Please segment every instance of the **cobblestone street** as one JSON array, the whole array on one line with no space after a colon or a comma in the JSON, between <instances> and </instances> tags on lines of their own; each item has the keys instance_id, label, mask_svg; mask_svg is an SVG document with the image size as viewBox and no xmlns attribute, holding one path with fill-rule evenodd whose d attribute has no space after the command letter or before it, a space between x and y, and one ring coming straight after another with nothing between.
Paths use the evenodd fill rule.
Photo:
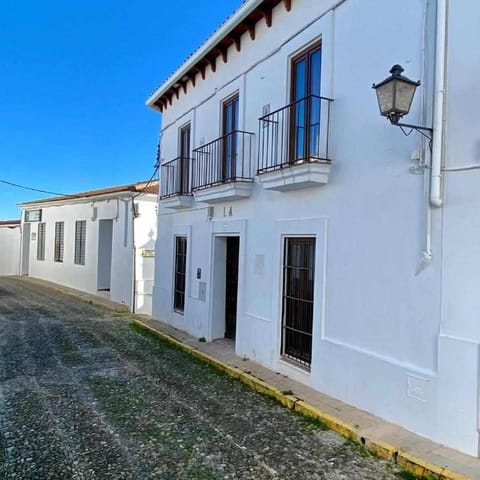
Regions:
<instances>
[{"instance_id":1,"label":"cobblestone street","mask_svg":"<svg viewBox=\"0 0 480 480\"><path fill-rule=\"evenodd\" d=\"M218 373L148 334L135 329L128 314L116 314L93 306L76 298L20 278L0 277L0 479L279 479L378 480L398 479L398 472L388 464L370 456L338 435L308 421L258 394L239 382Z\"/></svg>"}]
</instances>

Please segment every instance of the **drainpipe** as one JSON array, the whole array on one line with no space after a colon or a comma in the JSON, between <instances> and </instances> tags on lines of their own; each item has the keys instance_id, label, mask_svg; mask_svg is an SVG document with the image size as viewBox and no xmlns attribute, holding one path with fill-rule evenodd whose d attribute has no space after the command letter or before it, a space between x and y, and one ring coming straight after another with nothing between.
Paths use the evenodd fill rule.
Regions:
<instances>
[{"instance_id":1,"label":"drainpipe","mask_svg":"<svg viewBox=\"0 0 480 480\"><path fill-rule=\"evenodd\" d=\"M136 313L136 256L135 233L135 223L136 215L134 202L135 196L131 200L131 216L132 220L131 224L132 238L132 251L133 255L132 264L132 313Z\"/></svg>"},{"instance_id":2,"label":"drainpipe","mask_svg":"<svg viewBox=\"0 0 480 480\"><path fill-rule=\"evenodd\" d=\"M433 142L431 166L430 203L433 207L441 207L443 203L441 188L441 171L444 133L445 88L446 50L447 24L447 6L448 0L437 0L436 39L435 66L435 73L433 125Z\"/></svg>"}]
</instances>

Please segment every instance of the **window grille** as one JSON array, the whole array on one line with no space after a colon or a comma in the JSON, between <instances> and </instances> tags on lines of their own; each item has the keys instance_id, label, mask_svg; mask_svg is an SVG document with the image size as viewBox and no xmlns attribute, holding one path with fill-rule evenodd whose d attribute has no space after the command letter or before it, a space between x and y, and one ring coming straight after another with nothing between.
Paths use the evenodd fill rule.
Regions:
<instances>
[{"instance_id":1,"label":"window grille","mask_svg":"<svg viewBox=\"0 0 480 480\"><path fill-rule=\"evenodd\" d=\"M63 262L64 248L64 222L56 222L55 225L54 253L54 262Z\"/></svg>"},{"instance_id":2,"label":"window grille","mask_svg":"<svg viewBox=\"0 0 480 480\"><path fill-rule=\"evenodd\" d=\"M187 253L187 237L177 236L176 239L175 262L174 294L174 309L180 312L184 312L185 294L186 261Z\"/></svg>"},{"instance_id":3,"label":"window grille","mask_svg":"<svg viewBox=\"0 0 480 480\"><path fill-rule=\"evenodd\" d=\"M46 228L46 224L42 222L38 224L37 246L37 260L45 261L45 244Z\"/></svg>"},{"instance_id":4,"label":"window grille","mask_svg":"<svg viewBox=\"0 0 480 480\"><path fill-rule=\"evenodd\" d=\"M291 237L285 239L284 252L283 281L282 345L282 356L309 368L311 363L314 295L314 286L315 238L303 238Z\"/></svg>"},{"instance_id":5,"label":"window grille","mask_svg":"<svg viewBox=\"0 0 480 480\"><path fill-rule=\"evenodd\" d=\"M75 221L75 242L74 263L78 265L85 265L86 238L86 221L82 220L83 221Z\"/></svg>"}]
</instances>

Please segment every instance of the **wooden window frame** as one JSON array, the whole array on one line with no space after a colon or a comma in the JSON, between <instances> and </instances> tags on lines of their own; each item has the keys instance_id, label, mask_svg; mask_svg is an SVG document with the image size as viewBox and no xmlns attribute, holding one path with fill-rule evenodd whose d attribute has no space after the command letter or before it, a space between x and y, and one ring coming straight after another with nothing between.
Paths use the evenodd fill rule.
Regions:
<instances>
[{"instance_id":1,"label":"wooden window frame","mask_svg":"<svg viewBox=\"0 0 480 480\"><path fill-rule=\"evenodd\" d=\"M305 57L306 63L305 76L308 86L303 98L305 99L312 95L310 82L311 72L311 55L318 50L320 50L322 59L323 51L322 40L318 40L308 46L295 55L290 60L290 103L293 112L290 116L289 140L289 163L295 164L299 160L304 161L309 155L309 145L310 137L309 128L305 127L305 131L303 144L304 158L297 158L295 149L297 145L295 132L296 124L295 104L299 103L302 99L295 99L295 95L297 84L296 71L295 67L299 60ZM310 119L310 102L305 100L305 119Z\"/></svg>"}]
</instances>

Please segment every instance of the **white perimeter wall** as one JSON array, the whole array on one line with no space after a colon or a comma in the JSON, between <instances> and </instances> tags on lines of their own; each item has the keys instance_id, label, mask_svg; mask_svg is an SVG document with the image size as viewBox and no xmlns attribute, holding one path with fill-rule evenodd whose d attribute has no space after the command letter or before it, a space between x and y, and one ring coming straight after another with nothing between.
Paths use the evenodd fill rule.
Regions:
<instances>
[{"instance_id":1,"label":"white perimeter wall","mask_svg":"<svg viewBox=\"0 0 480 480\"><path fill-rule=\"evenodd\" d=\"M1 226L0 229L0 275L18 275L20 266L20 253L21 231L20 226L10 228Z\"/></svg>"},{"instance_id":2,"label":"white perimeter wall","mask_svg":"<svg viewBox=\"0 0 480 480\"><path fill-rule=\"evenodd\" d=\"M433 74L434 8L427 13L430 18L426 45L424 28L425 0L348 0L332 11L332 0L296 0L288 14L281 3L274 11L272 29L259 22L254 43L245 33L240 54L230 47L227 65L217 58L217 70L183 93L163 114L162 160L167 161L178 156L178 128L191 121L193 149L220 136L220 113L222 100L238 90L240 97L240 129L257 133L263 105L269 104L272 111L289 103L289 59L312 40L322 39L322 95L334 98L331 122L331 153L333 164L329 184L317 188L286 192L268 192L256 181L251 199L216 205L214 216L209 222L205 203L181 212L160 209L153 315L199 337L213 338L212 319L215 303L225 301L212 289L215 236L234 234L241 236L236 351L326 393L402 425L415 432L470 452L476 448L476 415L472 417L471 395L467 412L448 412L446 403L439 402L438 361L441 302L441 211L433 212L433 262L418 274L425 242L425 177L409 173L411 158L423 145L420 135L405 136L380 117L372 84L385 78L394 62L406 67L405 74L431 88ZM316 274L313 359L310 374L290 366L280 359L282 238L293 234L316 236ZM172 312L174 235L188 236L185 315ZM478 335L476 284L463 292L474 309L465 313L471 320L462 325L465 336ZM418 90L408 122L431 125L429 101L425 103L425 115L421 115L423 87ZM480 244L476 236L460 254L461 265L455 275L476 268L467 253ZM468 439L460 441L450 426L462 417L469 430ZM476 219L459 216L463 226L480 235ZM468 155L458 155L459 162L478 154L478 148L470 141ZM449 303L443 305L451 312L450 326L457 319ZM473 118L477 103L467 100ZM459 207L468 202L466 195L458 199ZM202 279L196 279L197 268L202 269ZM202 281L207 293L202 301ZM465 86L472 92L475 81ZM456 238L449 244L454 253ZM444 314L444 331L449 325ZM459 228L453 235L463 235Z\"/></svg>"},{"instance_id":3,"label":"white perimeter wall","mask_svg":"<svg viewBox=\"0 0 480 480\"><path fill-rule=\"evenodd\" d=\"M136 272L136 294L135 311L139 313L151 315L152 311L152 292L154 280L154 271L155 257L146 256L147 251L155 251L155 246L157 235L157 200L156 196L150 195L151 199L138 201L138 215L135 219L135 242L136 258L135 262Z\"/></svg>"},{"instance_id":4,"label":"white perimeter wall","mask_svg":"<svg viewBox=\"0 0 480 480\"><path fill-rule=\"evenodd\" d=\"M45 261L37 260L38 223L31 223L29 266L29 275L95 294L97 289L98 232L100 219L113 219L113 229L112 270L110 295L112 300L131 306L132 278L132 242L131 219L131 201L127 198L114 199L58 206L50 206L42 205L42 222L46 222ZM78 219L87 221L86 232L86 246L85 265L74 265L75 223ZM54 244L55 224L58 220L64 222L64 262L54 262ZM37 234L34 241L32 233Z\"/></svg>"}]
</instances>

